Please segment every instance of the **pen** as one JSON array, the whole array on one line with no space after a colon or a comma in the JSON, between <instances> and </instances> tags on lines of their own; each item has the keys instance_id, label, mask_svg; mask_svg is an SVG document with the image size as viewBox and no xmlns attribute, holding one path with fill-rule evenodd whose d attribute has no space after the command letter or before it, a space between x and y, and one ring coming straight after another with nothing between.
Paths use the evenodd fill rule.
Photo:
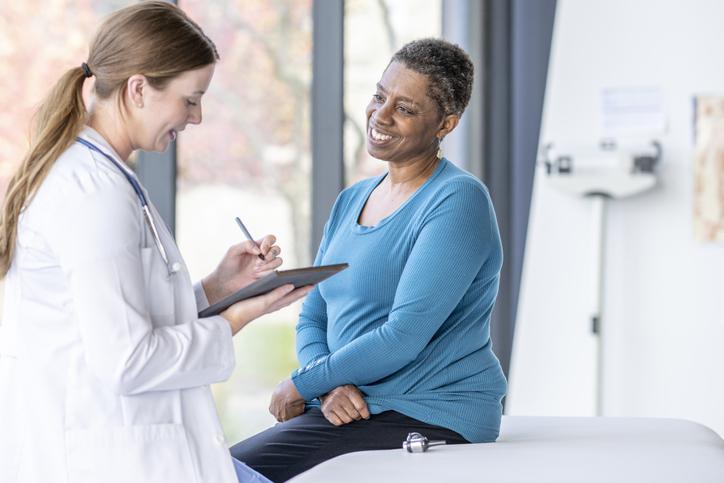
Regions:
<instances>
[{"instance_id":1,"label":"pen","mask_svg":"<svg viewBox=\"0 0 724 483\"><path fill-rule=\"evenodd\" d=\"M235 217L235 220L239 227L246 237L249 240L257 246L257 248L261 248L259 246L253 238L239 217ZM261 253L257 255L261 260L265 260L265 258Z\"/></svg>"}]
</instances>

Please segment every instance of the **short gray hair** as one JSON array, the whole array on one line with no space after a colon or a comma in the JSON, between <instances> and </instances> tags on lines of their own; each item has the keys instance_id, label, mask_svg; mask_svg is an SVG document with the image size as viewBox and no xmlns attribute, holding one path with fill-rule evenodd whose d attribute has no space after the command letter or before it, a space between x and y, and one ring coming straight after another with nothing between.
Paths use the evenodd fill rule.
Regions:
<instances>
[{"instance_id":1,"label":"short gray hair","mask_svg":"<svg viewBox=\"0 0 724 483\"><path fill-rule=\"evenodd\" d=\"M471 96L474 74L474 66L468 54L457 45L441 39L426 38L413 41L406 44L393 55L391 62L399 62L414 71L427 76L429 80L428 94L437 104L440 111L443 115L455 114L461 116L469 102Z\"/></svg>"}]
</instances>

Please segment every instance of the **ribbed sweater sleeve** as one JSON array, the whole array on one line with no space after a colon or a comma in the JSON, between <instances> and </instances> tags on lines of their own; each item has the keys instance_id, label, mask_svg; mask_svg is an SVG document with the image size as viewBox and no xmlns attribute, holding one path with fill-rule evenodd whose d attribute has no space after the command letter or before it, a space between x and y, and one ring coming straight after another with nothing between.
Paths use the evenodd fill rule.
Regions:
<instances>
[{"instance_id":1,"label":"ribbed sweater sleeve","mask_svg":"<svg viewBox=\"0 0 724 483\"><path fill-rule=\"evenodd\" d=\"M297 357L301 366L305 366L330 353L327 341L327 323L326 302L319 292L319 288L315 287L306 298L303 304L296 330L296 349ZM326 236L324 236L314 263L315 266L319 265L324 255ZM327 232L328 226L323 231Z\"/></svg>"},{"instance_id":2,"label":"ribbed sweater sleeve","mask_svg":"<svg viewBox=\"0 0 724 483\"><path fill-rule=\"evenodd\" d=\"M494 215L483 187L471 181L463 179L445 185L430 204L425 215L420 220L413 246L397 286L380 279L378 290L395 292L394 302L386 322L332 353L321 355L321 325L315 329L307 328L305 362L291 377L301 395L307 400L320 396L341 385L352 384L359 386L377 381L397 371L415 359L432 338L459 302L488 256L493 243ZM318 315L321 309L310 305L307 313ZM320 303L313 298L312 303Z\"/></svg>"},{"instance_id":3,"label":"ribbed sweater sleeve","mask_svg":"<svg viewBox=\"0 0 724 483\"><path fill-rule=\"evenodd\" d=\"M320 358L329 354L330 352L327 342L327 307L324 299L319 292L319 288L315 287L311 293L305 298L296 328L296 351L298 360L301 366L309 365ZM346 203L344 191L338 197L333 206L330 214L330 218L325 224L321 241L313 266L321 265L329 239L331 226L338 216L339 212Z\"/></svg>"}]
</instances>

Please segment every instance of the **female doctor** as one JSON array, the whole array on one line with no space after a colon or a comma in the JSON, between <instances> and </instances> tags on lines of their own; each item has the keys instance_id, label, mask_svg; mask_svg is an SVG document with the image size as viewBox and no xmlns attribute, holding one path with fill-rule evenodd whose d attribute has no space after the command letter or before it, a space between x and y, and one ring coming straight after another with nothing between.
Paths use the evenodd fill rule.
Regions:
<instances>
[{"instance_id":1,"label":"female doctor","mask_svg":"<svg viewBox=\"0 0 724 483\"><path fill-rule=\"evenodd\" d=\"M172 237L126 163L133 150L163 151L187 125L201 123L201 98L210 83L218 56L213 42L177 6L147 1L115 12L101 26L92 43L87 61L65 73L40 108L30 149L11 182L4 203L0 233L0 274L7 278L0 352L0 482L13 482L172 482L176 483L265 481L245 466L232 464L208 385L228 379L234 366L232 336L257 316L279 309L304 296L310 288L282 287L268 294L235 304L219 316L198 319L197 311L281 265L274 236L265 237L258 246L249 242L231 247L215 271L194 287ZM82 93L86 81L94 99L88 115Z\"/></svg>"}]
</instances>

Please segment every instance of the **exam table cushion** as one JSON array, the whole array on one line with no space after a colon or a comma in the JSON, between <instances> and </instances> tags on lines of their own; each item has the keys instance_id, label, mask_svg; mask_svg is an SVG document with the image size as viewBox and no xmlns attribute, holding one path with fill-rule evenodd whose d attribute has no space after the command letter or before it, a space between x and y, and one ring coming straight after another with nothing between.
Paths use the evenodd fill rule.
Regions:
<instances>
[{"instance_id":1,"label":"exam table cushion","mask_svg":"<svg viewBox=\"0 0 724 483\"><path fill-rule=\"evenodd\" d=\"M690 482L705 483L724 482L724 440L709 428L693 422L675 419L650 418L540 417L504 416L499 439L496 443L487 443L433 447L428 452L411 454L401 449L351 453L335 458L317 466L291 480L295 483L330 481L354 483L415 481L520 483L533 482L579 483L584 482Z\"/></svg>"}]
</instances>

